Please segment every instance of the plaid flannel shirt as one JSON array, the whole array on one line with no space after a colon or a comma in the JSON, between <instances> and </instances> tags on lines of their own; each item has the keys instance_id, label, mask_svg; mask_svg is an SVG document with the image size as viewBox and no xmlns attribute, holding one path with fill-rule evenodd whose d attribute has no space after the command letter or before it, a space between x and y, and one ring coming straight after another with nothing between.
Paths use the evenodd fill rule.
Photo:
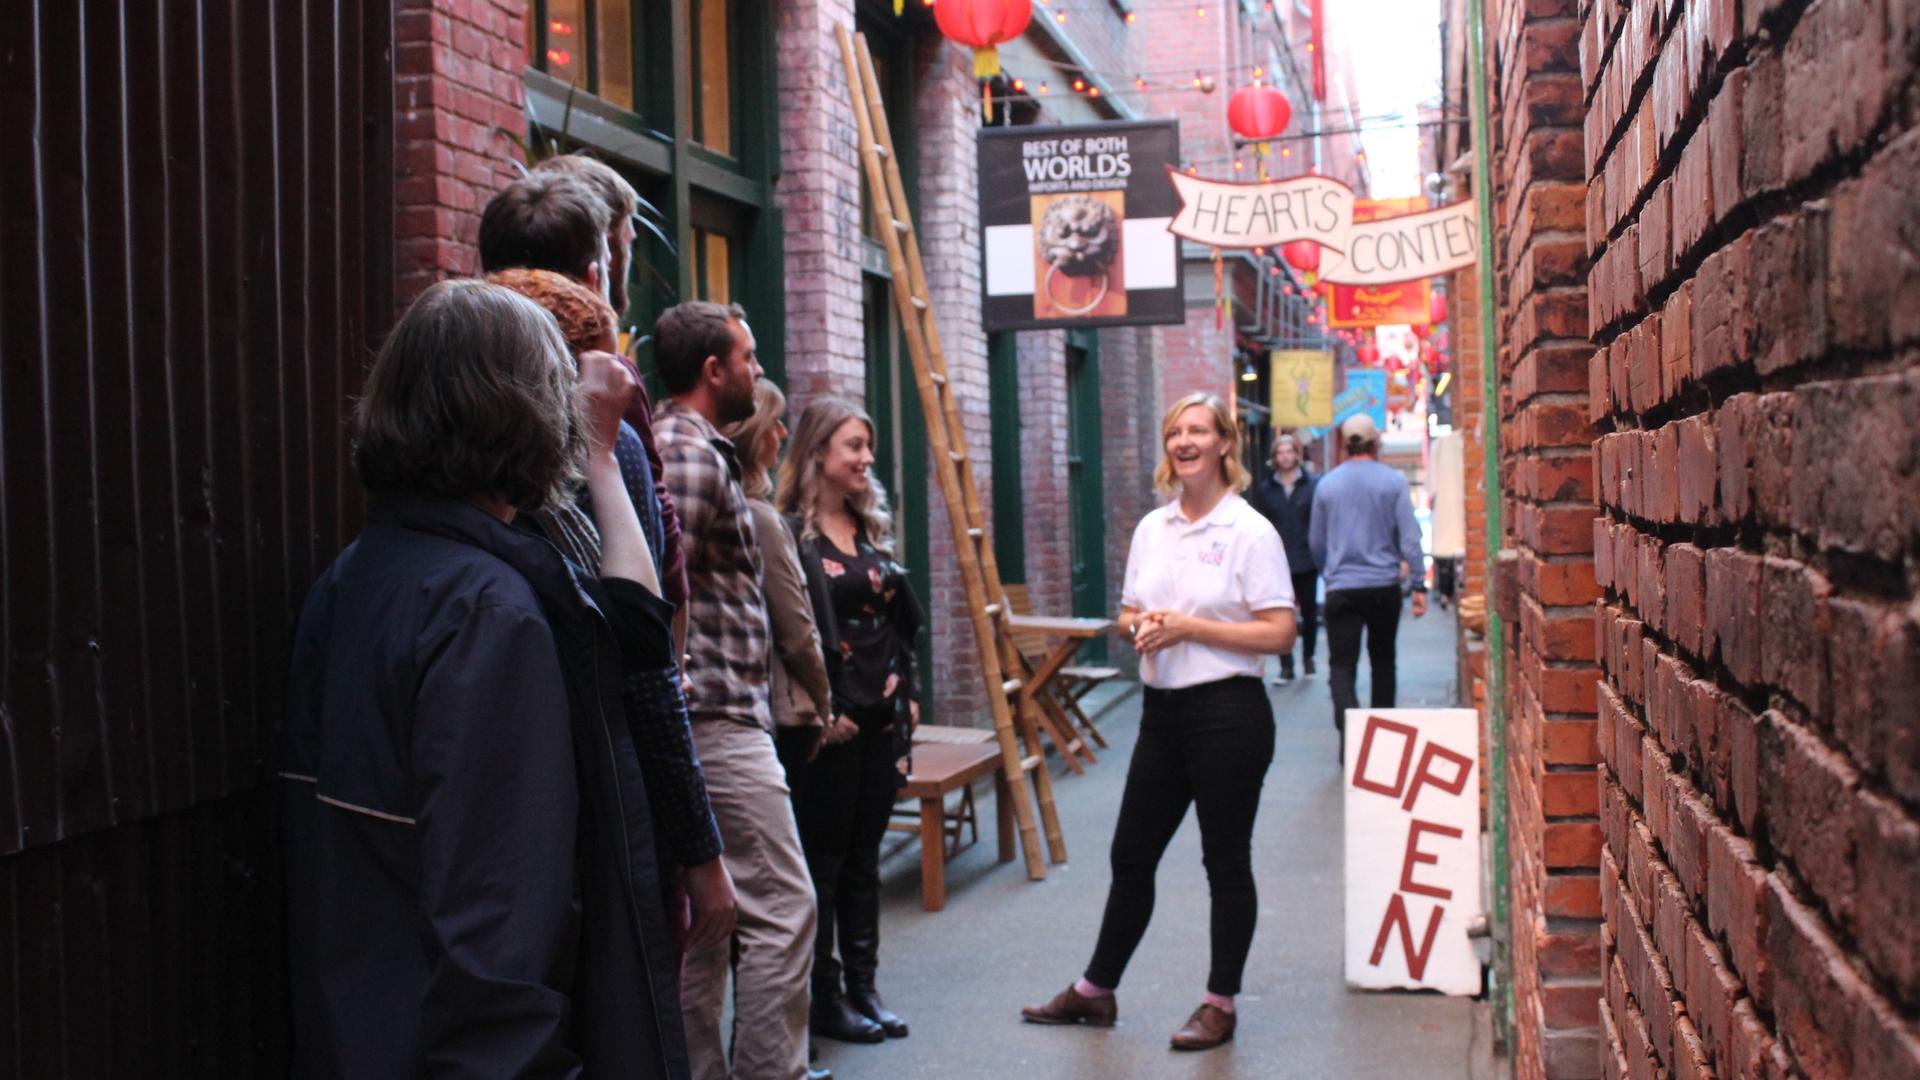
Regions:
<instances>
[{"instance_id":1,"label":"plaid flannel shirt","mask_svg":"<svg viewBox=\"0 0 1920 1080\"><path fill-rule=\"evenodd\" d=\"M771 639L763 592L761 559L752 517L739 484L740 471L735 447L700 414L669 398L657 407L654 430L668 488L679 512L690 587L688 601L689 711L694 721L725 720L772 730L769 694Z\"/></svg>"}]
</instances>

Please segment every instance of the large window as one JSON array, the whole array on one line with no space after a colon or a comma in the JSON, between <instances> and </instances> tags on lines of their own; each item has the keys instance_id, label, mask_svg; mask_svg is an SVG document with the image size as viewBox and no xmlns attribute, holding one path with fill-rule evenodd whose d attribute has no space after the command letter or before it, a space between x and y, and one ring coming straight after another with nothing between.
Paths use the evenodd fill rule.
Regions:
<instances>
[{"instance_id":1,"label":"large window","mask_svg":"<svg viewBox=\"0 0 1920 1080\"><path fill-rule=\"evenodd\" d=\"M690 74L699 91L693 97L694 140L709 149L728 156L733 154L733 55L730 32L730 0L690 0L693 16L688 23L692 39L687 54L691 57Z\"/></svg>"},{"instance_id":2,"label":"large window","mask_svg":"<svg viewBox=\"0 0 1920 1080\"><path fill-rule=\"evenodd\" d=\"M634 108L634 25L630 0L537 0L528 6L526 44L529 66L540 69L565 86L596 95L611 105L630 111Z\"/></svg>"},{"instance_id":3,"label":"large window","mask_svg":"<svg viewBox=\"0 0 1920 1080\"><path fill-rule=\"evenodd\" d=\"M774 0L530 0L527 27L527 96L536 127L568 148L587 150L621 170L656 211L650 218L660 235L641 227L621 326L646 326L667 306L694 298L741 303L753 319L763 365L781 375L784 310L779 222L770 187L778 168L776 80L748 75L773 71Z\"/></svg>"}]
</instances>

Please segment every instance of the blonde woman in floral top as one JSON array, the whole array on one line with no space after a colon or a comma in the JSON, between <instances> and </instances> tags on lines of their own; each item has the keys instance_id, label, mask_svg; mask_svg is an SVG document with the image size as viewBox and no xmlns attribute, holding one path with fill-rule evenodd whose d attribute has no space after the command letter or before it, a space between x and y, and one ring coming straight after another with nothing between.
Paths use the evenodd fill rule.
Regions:
<instances>
[{"instance_id":1,"label":"blonde woman in floral top","mask_svg":"<svg viewBox=\"0 0 1920 1080\"><path fill-rule=\"evenodd\" d=\"M844 399L829 397L812 400L800 416L782 472L778 504L795 530L823 638L832 643L829 659L833 706L820 753L810 766L800 802L799 827L819 905L813 974L812 1029L817 1036L855 1042L874 1042L908 1035L907 1023L887 1008L876 991L879 929L879 849L902 776L901 767L919 711L914 642L924 617L903 569L893 558L892 523L883 492L872 474L874 427L864 410Z\"/></svg>"}]
</instances>

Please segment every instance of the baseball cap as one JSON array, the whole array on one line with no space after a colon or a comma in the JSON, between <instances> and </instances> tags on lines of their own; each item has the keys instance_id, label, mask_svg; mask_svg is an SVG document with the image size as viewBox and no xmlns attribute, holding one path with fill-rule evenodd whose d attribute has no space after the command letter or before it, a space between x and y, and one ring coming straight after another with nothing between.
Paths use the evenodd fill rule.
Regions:
<instances>
[{"instance_id":1,"label":"baseball cap","mask_svg":"<svg viewBox=\"0 0 1920 1080\"><path fill-rule=\"evenodd\" d=\"M1362 412L1349 418L1341 424L1340 430L1343 441L1348 450L1354 450L1362 446L1376 442L1379 438L1379 430L1371 417Z\"/></svg>"}]
</instances>

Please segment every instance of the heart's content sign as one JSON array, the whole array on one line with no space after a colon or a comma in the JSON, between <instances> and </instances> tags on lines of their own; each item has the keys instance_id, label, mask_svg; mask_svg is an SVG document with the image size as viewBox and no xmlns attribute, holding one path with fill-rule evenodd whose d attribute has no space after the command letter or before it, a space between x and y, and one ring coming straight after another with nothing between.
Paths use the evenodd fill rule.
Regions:
<instances>
[{"instance_id":1,"label":"heart's content sign","mask_svg":"<svg viewBox=\"0 0 1920 1080\"><path fill-rule=\"evenodd\" d=\"M1344 184L1319 175L1249 183L1206 179L1168 168L1168 175L1182 204L1167 229L1177 236L1225 249L1277 248L1295 240L1310 240L1322 246L1320 281L1340 285L1388 285L1446 273L1476 262L1480 224L1471 200L1372 221L1356 220L1354 192Z\"/></svg>"},{"instance_id":2,"label":"heart's content sign","mask_svg":"<svg viewBox=\"0 0 1920 1080\"><path fill-rule=\"evenodd\" d=\"M1482 988L1481 966L1469 939L1469 926L1481 912L1478 715L1470 709L1349 709L1345 725L1345 969L1348 986L1366 989L1430 989L1453 995L1476 995Z\"/></svg>"}]
</instances>

